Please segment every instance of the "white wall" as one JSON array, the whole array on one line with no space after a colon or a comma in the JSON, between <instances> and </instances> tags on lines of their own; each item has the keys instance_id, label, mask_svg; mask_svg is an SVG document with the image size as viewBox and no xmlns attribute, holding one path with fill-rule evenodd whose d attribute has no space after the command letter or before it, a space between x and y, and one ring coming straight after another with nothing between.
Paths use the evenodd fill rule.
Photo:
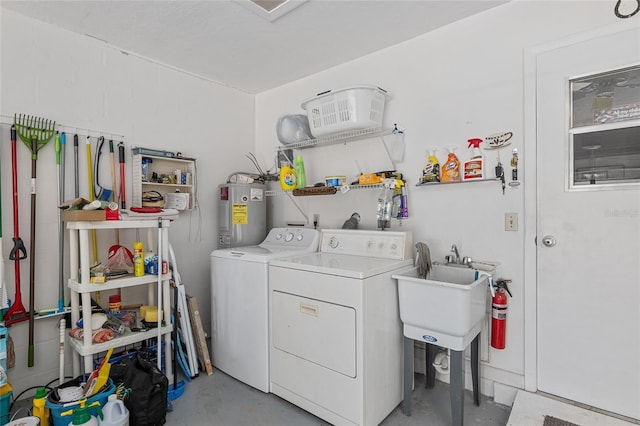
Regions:
<instances>
[{"instance_id":1,"label":"white wall","mask_svg":"<svg viewBox=\"0 0 640 426\"><path fill-rule=\"evenodd\" d=\"M15 287L13 265L7 258L12 246L13 226L9 127L15 112L45 117L65 126L67 133L77 126L80 134L98 136L123 135L126 148L127 195L131 201L131 146L138 146L175 151L197 159L199 210L183 214L171 225L170 236L187 292L197 297L206 332L210 330L209 254L217 245L216 187L232 172L251 166L243 155L253 149L253 96L126 54L97 40L38 22L6 10L2 10L1 31L1 105L2 208L4 276L9 296L12 300ZM37 164L37 235L35 287L37 295L35 302L36 309L56 307L58 297L58 257L56 172L53 140L40 151ZM55 319L37 320L35 330L35 366L27 369L28 322L13 325L9 332L15 343L16 367L8 372L16 394L31 385L43 385L58 376L58 333ZM18 140L20 219L20 235L29 250L30 173L30 151ZM73 194L73 174L72 135L68 134L66 189L69 199ZM29 263L32 259L21 261L22 302L28 310L29 292ZM80 137L81 195L87 197L85 138ZM113 243L112 232L100 235L101 257L106 257L106 248ZM110 187L110 175L107 166L108 153L103 151L104 186ZM137 302L124 299L123 304ZM131 240L135 235L120 237Z\"/></svg>"},{"instance_id":2,"label":"white wall","mask_svg":"<svg viewBox=\"0 0 640 426\"><path fill-rule=\"evenodd\" d=\"M509 302L507 344L506 350L490 350L488 363L482 367L483 392L492 395L494 389L486 383L493 380L510 386L524 388L524 309L526 304L524 286L535 286L535 282L524 282L524 244L524 207L525 185L515 188L507 187L504 196L498 183L486 182L473 184L419 187L415 186L426 161L426 148L437 147L441 165L446 158L445 146L455 145L461 161L469 158L466 141L473 137L483 138L495 132L510 131L514 133L512 144L501 152L502 163L507 164L513 147L520 152L520 179L525 182L534 178L523 173L527 159L535 154L535 147L523 147L524 133L523 61L525 48L608 25L623 24L613 13L614 1L551 2L515 1L406 42L260 94L256 98L256 149L265 162L272 157L278 142L274 129L277 118L283 113L302 113L300 102L322 91L362 84L373 84L385 88L393 97L385 111L385 128L397 123L406 129L406 151L404 161L397 166L408 180L410 218L400 225L396 220L392 228L411 230L415 241L423 241L430 245L433 259L442 260L454 243L459 247L463 256L500 262L497 276L512 279L511 289L514 296ZM345 148L340 145L303 151L308 185L330 174L346 174L349 181L354 180L358 170L355 159L364 173L380 170L379 153L372 151L378 141L361 142L359 150L350 145L351 164L344 161ZM296 197L307 216L319 213L321 227L339 227L355 210L362 215L362 228L375 228L376 191L353 192L329 197ZM303 217L287 197L273 197L272 225L281 226L290 221L301 221ZM504 227L504 212L517 212L520 219L519 232L505 232ZM484 152L491 173L495 164L496 153Z\"/></svg>"}]
</instances>

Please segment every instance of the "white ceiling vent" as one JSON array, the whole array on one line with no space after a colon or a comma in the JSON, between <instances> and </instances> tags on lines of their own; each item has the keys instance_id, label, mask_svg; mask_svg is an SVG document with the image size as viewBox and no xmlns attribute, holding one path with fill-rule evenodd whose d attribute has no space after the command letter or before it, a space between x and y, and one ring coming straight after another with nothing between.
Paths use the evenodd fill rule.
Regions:
<instances>
[{"instance_id":1,"label":"white ceiling vent","mask_svg":"<svg viewBox=\"0 0 640 426\"><path fill-rule=\"evenodd\" d=\"M272 22L278 19L306 2L308 0L236 0L235 2L249 10L267 21Z\"/></svg>"}]
</instances>

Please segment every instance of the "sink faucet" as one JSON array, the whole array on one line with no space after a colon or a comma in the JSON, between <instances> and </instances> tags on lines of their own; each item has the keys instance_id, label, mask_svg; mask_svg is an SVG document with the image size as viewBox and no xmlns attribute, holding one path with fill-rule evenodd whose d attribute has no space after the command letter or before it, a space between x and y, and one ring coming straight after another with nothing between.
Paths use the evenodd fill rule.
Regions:
<instances>
[{"instance_id":1,"label":"sink faucet","mask_svg":"<svg viewBox=\"0 0 640 426\"><path fill-rule=\"evenodd\" d=\"M453 263L459 264L461 263L460 258L459 252L457 247L454 243L451 248L451 252L455 255Z\"/></svg>"}]
</instances>

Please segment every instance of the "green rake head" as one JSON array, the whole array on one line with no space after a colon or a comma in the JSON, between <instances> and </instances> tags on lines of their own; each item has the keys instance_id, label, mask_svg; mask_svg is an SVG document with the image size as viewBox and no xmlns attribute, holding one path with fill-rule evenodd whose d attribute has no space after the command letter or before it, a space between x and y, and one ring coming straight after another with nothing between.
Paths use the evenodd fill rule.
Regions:
<instances>
[{"instance_id":1,"label":"green rake head","mask_svg":"<svg viewBox=\"0 0 640 426\"><path fill-rule=\"evenodd\" d=\"M55 121L51 121L40 117L18 114L14 114L14 124L20 138L23 142L31 151L33 156L37 159L37 153L53 136L55 132Z\"/></svg>"}]
</instances>

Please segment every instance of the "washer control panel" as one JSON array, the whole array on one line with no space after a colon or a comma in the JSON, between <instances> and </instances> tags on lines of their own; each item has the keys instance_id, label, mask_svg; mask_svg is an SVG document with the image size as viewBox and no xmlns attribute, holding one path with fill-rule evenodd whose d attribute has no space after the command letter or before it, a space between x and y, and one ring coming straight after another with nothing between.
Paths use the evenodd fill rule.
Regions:
<instances>
[{"instance_id":1,"label":"washer control panel","mask_svg":"<svg viewBox=\"0 0 640 426\"><path fill-rule=\"evenodd\" d=\"M353 230L331 229L321 230L320 252L334 253L390 259L403 260L412 258L412 234L408 232Z\"/></svg>"},{"instance_id":2,"label":"washer control panel","mask_svg":"<svg viewBox=\"0 0 640 426\"><path fill-rule=\"evenodd\" d=\"M320 235L318 231L314 229L302 227L291 227L287 228L272 228L263 242L259 246L264 248L273 249L306 249L312 247L317 247Z\"/></svg>"}]
</instances>

